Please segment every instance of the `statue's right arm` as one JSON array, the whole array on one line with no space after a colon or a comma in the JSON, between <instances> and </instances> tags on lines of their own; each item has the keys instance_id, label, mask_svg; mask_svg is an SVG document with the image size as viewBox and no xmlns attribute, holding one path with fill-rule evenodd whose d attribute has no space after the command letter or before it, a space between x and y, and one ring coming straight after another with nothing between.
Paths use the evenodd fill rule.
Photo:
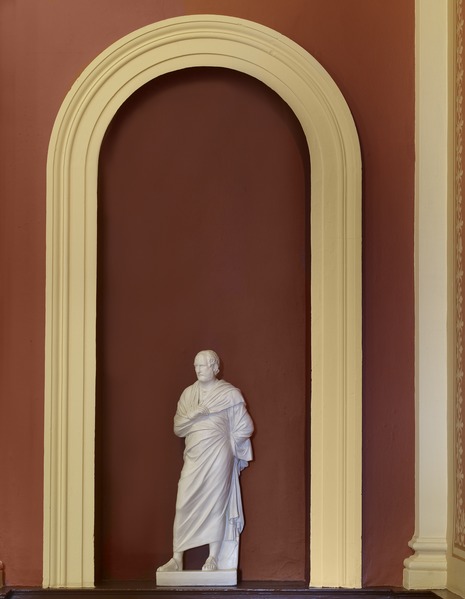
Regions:
<instances>
[{"instance_id":1,"label":"statue's right arm","mask_svg":"<svg viewBox=\"0 0 465 599\"><path fill-rule=\"evenodd\" d=\"M177 436L181 437L185 437L189 432L190 428L194 421L200 418L209 414L208 408L204 407L200 407L194 411L188 412L183 412L178 409L174 418L174 431Z\"/></svg>"},{"instance_id":2,"label":"statue's right arm","mask_svg":"<svg viewBox=\"0 0 465 599\"><path fill-rule=\"evenodd\" d=\"M192 422L186 415L181 414L178 409L175 415L174 420L174 433L179 437L185 437L189 432L190 427Z\"/></svg>"}]
</instances>

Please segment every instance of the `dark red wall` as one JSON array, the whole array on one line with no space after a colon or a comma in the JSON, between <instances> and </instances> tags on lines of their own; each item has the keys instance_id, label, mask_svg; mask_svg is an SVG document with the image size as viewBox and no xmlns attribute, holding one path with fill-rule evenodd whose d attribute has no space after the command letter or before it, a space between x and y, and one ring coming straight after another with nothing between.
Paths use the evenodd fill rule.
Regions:
<instances>
[{"instance_id":1,"label":"dark red wall","mask_svg":"<svg viewBox=\"0 0 465 599\"><path fill-rule=\"evenodd\" d=\"M0 5L0 71L2 90L0 97L0 167L1 227L0 278L2 286L0 385L2 429L0 452L2 463L2 498L0 504L0 559L5 562L8 584L40 584L42 565L42 491L45 248L45 170L48 141L57 111L73 82L97 54L128 32L161 19L184 14L213 12L247 18L274 28L306 48L330 72L351 108L360 137L364 170L363 197L363 290L364 398L363 517L364 585L401 584L402 563L414 525L414 307L413 295L414 127L414 0L313 0L255 0L200 0L178 1L80 0L73 3L54 0L4 0Z\"/></svg>"},{"instance_id":2,"label":"dark red wall","mask_svg":"<svg viewBox=\"0 0 465 599\"><path fill-rule=\"evenodd\" d=\"M308 346L307 291L309 287L309 155L306 141L298 120L282 100L256 79L225 69L194 69L167 75L145 86L126 103L110 126L101 151L99 194L98 390L101 467L96 478L101 478L98 558L103 579L152 579L155 565L165 563L172 554L172 526L183 443L173 435L173 417L181 390L194 381L193 358L201 348L214 348L225 363L222 375L242 390L255 423L253 442L255 460L241 476L247 525L241 539L242 580L305 580L308 559L307 492Z\"/></svg>"}]
</instances>

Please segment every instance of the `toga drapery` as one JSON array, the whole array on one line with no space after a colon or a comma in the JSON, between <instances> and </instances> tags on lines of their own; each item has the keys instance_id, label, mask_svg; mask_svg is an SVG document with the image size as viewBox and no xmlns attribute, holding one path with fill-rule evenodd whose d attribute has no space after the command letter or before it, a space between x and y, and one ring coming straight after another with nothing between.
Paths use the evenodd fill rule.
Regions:
<instances>
[{"instance_id":1,"label":"toga drapery","mask_svg":"<svg viewBox=\"0 0 465 599\"><path fill-rule=\"evenodd\" d=\"M250 438L253 431L253 424L240 391L232 385L219 379L212 389L205 393L200 403L200 384L196 382L182 393L174 420L174 431L177 436L185 438L184 463L178 485L173 541L174 553L214 542L222 541L218 562L218 569L237 568L239 534L242 530L244 521L239 483L239 474L252 458ZM198 410L199 406L208 408L209 414L196 416L193 420L189 417Z\"/></svg>"}]
</instances>

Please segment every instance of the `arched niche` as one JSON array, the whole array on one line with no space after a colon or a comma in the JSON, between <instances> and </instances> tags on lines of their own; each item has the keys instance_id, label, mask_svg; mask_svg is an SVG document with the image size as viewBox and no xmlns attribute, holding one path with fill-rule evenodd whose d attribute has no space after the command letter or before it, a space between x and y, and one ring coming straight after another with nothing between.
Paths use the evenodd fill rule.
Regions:
<instances>
[{"instance_id":1,"label":"arched niche","mask_svg":"<svg viewBox=\"0 0 465 599\"><path fill-rule=\"evenodd\" d=\"M116 111L136 89L164 73L195 66L210 66L234 69L260 79L287 102L301 123L308 142L311 162L311 343L312 349L311 418L310 573L312 586L359 587L361 582L361 160L357 134L348 106L333 80L315 59L295 43L275 31L249 21L217 15L197 15L161 21L127 35L96 58L73 85L60 110L51 136L47 168L47 254L44 515L44 587L88 587L94 584L94 493L96 264L98 156L104 133Z\"/></svg>"}]
</instances>

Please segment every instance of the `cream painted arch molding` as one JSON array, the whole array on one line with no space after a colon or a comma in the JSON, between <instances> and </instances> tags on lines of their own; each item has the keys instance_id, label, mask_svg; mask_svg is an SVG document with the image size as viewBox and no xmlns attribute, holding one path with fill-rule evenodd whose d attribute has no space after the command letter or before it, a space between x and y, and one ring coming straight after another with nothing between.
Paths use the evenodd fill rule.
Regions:
<instances>
[{"instance_id":1,"label":"cream painted arch molding","mask_svg":"<svg viewBox=\"0 0 465 599\"><path fill-rule=\"evenodd\" d=\"M47 181L47 298L45 420L44 562L43 583L45 587L88 587L94 585L94 495L96 264L96 222L98 157L103 136L114 114L129 96L148 81L171 71L198 66L231 68L259 79L282 97L298 117L308 140L312 168L311 277L312 328L311 487L311 586L359 587L361 583L361 162L358 138L352 117L343 96L329 75L313 57L285 36L256 23L214 14L176 18L162 21L136 31L112 45L91 63L72 87L57 116L49 147Z\"/></svg>"}]
</instances>

